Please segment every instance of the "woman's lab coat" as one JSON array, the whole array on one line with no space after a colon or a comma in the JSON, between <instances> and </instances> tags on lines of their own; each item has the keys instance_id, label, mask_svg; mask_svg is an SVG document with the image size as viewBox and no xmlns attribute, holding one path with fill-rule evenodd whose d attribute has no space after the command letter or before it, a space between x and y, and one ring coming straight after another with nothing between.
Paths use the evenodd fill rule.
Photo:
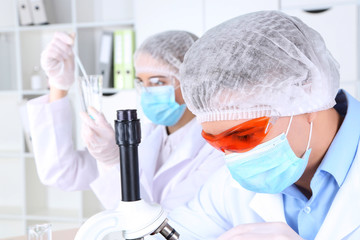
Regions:
<instances>
[{"instance_id":1,"label":"woman's lab coat","mask_svg":"<svg viewBox=\"0 0 360 240\"><path fill-rule=\"evenodd\" d=\"M201 135L201 127L194 119L188 129L187 134L178 145L178 146L158 171L154 172L158 160L163 136L164 127L153 125L147 130L149 133L139 146L139 158L140 172L141 192L142 198L148 201L161 203L164 208L171 209L193 198L195 194L203 184L210 174L214 172L224 165L223 155L205 142ZM91 185L92 188L102 203L110 208L115 207L117 202L121 199L119 194L116 199L107 199L115 190L120 189L119 174L119 169L114 168L111 172L96 179ZM107 182L112 179L113 184L108 185ZM108 187L104 189L105 184Z\"/></svg>"},{"instance_id":2,"label":"woman's lab coat","mask_svg":"<svg viewBox=\"0 0 360 240\"><path fill-rule=\"evenodd\" d=\"M180 207L174 210L170 215L170 224L180 233L181 239L191 240L194 239L215 239L223 233L240 224L260 222L286 222L284 212L283 199L281 194L269 194L255 193L242 188L231 176L227 168L223 167L208 180L194 200L189 202L186 206ZM358 150L351 168L343 184L339 190L319 231L315 240L327 240L331 239L336 240L344 239L349 240L360 240L360 155Z\"/></svg>"},{"instance_id":3,"label":"woman's lab coat","mask_svg":"<svg viewBox=\"0 0 360 240\"><path fill-rule=\"evenodd\" d=\"M99 168L95 160L87 150L81 151L75 151L72 139L72 116L70 104L68 97L49 104L47 95L33 100L28 103L28 113L34 153L39 179L46 185L55 186L65 190L81 190L91 188L95 193L105 208L110 209L115 208L120 200L120 179L118 166L109 169L103 174L99 174ZM223 155L205 142L201 135L201 127L194 118L189 124L187 133L177 147L159 170L155 173L155 167L159 157L159 153L162 146L162 131L164 127L151 124L142 129L142 141L139 147L139 156L141 191L142 198L150 201L154 201L162 204L164 208L171 209L184 203L193 198L194 195L210 175L224 165Z\"/></svg>"}]
</instances>

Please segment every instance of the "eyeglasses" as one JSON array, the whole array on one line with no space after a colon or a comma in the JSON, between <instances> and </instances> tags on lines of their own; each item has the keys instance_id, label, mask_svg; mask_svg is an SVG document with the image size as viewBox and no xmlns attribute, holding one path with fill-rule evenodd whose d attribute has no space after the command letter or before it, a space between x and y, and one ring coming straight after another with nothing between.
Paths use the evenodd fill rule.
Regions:
<instances>
[{"instance_id":1,"label":"eyeglasses","mask_svg":"<svg viewBox=\"0 0 360 240\"><path fill-rule=\"evenodd\" d=\"M239 152L239 153L248 151L254 148L261 143L266 136L273 125L277 118L263 117L253 119L240 124L229 129L219 134L215 135L210 134L202 131L202 135L205 140L211 145L217 149L221 151L225 152L225 150L233 152Z\"/></svg>"},{"instance_id":2,"label":"eyeglasses","mask_svg":"<svg viewBox=\"0 0 360 240\"><path fill-rule=\"evenodd\" d=\"M169 77L165 76L153 76L155 77L151 77L144 81L139 78L135 78L135 86L138 92L140 92L143 90L147 91L145 90L149 87L167 86L171 85L175 86L175 78L170 76Z\"/></svg>"}]
</instances>

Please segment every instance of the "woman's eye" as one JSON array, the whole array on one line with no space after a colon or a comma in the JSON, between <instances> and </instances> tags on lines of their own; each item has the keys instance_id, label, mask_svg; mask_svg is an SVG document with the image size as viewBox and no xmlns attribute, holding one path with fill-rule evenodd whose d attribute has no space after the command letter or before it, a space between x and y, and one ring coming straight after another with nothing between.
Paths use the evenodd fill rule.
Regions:
<instances>
[{"instance_id":1,"label":"woman's eye","mask_svg":"<svg viewBox=\"0 0 360 240\"><path fill-rule=\"evenodd\" d=\"M159 82L160 81L159 78L155 77L151 78L149 80L151 84L157 85Z\"/></svg>"},{"instance_id":2,"label":"woman's eye","mask_svg":"<svg viewBox=\"0 0 360 240\"><path fill-rule=\"evenodd\" d=\"M156 85L161 86L165 84L164 82L160 81L159 80L156 84Z\"/></svg>"}]
</instances>

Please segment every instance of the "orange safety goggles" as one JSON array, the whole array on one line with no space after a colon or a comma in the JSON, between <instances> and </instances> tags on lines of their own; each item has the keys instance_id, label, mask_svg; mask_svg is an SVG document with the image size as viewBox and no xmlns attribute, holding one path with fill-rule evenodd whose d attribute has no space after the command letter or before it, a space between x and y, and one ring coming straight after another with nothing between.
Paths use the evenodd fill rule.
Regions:
<instances>
[{"instance_id":1,"label":"orange safety goggles","mask_svg":"<svg viewBox=\"0 0 360 240\"><path fill-rule=\"evenodd\" d=\"M210 134L202 131L202 135L205 140L211 145L217 149L224 152L225 150L233 152L245 152L250 150L254 148L261 143L268 133L273 124L276 119L268 117L262 117L250 120L235 126L219 134L215 135Z\"/></svg>"}]
</instances>

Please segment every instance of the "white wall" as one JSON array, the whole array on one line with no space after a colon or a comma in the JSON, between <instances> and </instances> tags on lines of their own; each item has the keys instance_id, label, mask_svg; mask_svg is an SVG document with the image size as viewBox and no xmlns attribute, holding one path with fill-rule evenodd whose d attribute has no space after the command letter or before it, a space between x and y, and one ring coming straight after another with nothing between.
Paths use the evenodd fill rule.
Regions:
<instances>
[{"instance_id":1,"label":"white wall","mask_svg":"<svg viewBox=\"0 0 360 240\"><path fill-rule=\"evenodd\" d=\"M134 0L134 10L137 45L141 44L147 37L156 33L168 30L184 30L189 31L197 35L201 35L203 32L203 0Z\"/></svg>"},{"instance_id":2,"label":"white wall","mask_svg":"<svg viewBox=\"0 0 360 240\"><path fill-rule=\"evenodd\" d=\"M291 15L299 17L303 21L321 34L328 48L334 57L340 64L340 85L348 90L350 93L359 97L358 90L354 84L358 78L358 53L357 51L359 43L358 34L358 6L355 4L349 4L347 5L336 5L321 13L309 13L299 9L283 9L283 11Z\"/></svg>"},{"instance_id":3,"label":"white wall","mask_svg":"<svg viewBox=\"0 0 360 240\"><path fill-rule=\"evenodd\" d=\"M279 6L278 0L221 0L135 0L134 3L135 22L137 37L137 45L138 45L149 36L155 33L168 30L186 30L200 36L208 29L224 21L249 12L264 10L277 10Z\"/></svg>"},{"instance_id":4,"label":"white wall","mask_svg":"<svg viewBox=\"0 0 360 240\"><path fill-rule=\"evenodd\" d=\"M203 6L204 12L203 10L204 19L203 17L204 27L205 31L225 21L238 16L244 14L251 12L266 10L278 10L278 0L227 0L222 1L216 0L204 0L203 2L204 8Z\"/></svg>"},{"instance_id":5,"label":"white wall","mask_svg":"<svg viewBox=\"0 0 360 240\"><path fill-rule=\"evenodd\" d=\"M231 18L250 12L265 10L280 10L297 17L316 30L323 36L328 48L340 65L340 72L341 76L340 87L346 89L354 96L360 99L359 54L360 56L359 43L359 6L360 2L355 0L318 0L316 1L308 0L199 0L135 0L134 4L136 33L137 35L137 46L149 36L156 33L167 30L186 30L195 33L200 37L205 31ZM303 10L325 9L330 8L322 13L308 13Z\"/></svg>"}]
</instances>

